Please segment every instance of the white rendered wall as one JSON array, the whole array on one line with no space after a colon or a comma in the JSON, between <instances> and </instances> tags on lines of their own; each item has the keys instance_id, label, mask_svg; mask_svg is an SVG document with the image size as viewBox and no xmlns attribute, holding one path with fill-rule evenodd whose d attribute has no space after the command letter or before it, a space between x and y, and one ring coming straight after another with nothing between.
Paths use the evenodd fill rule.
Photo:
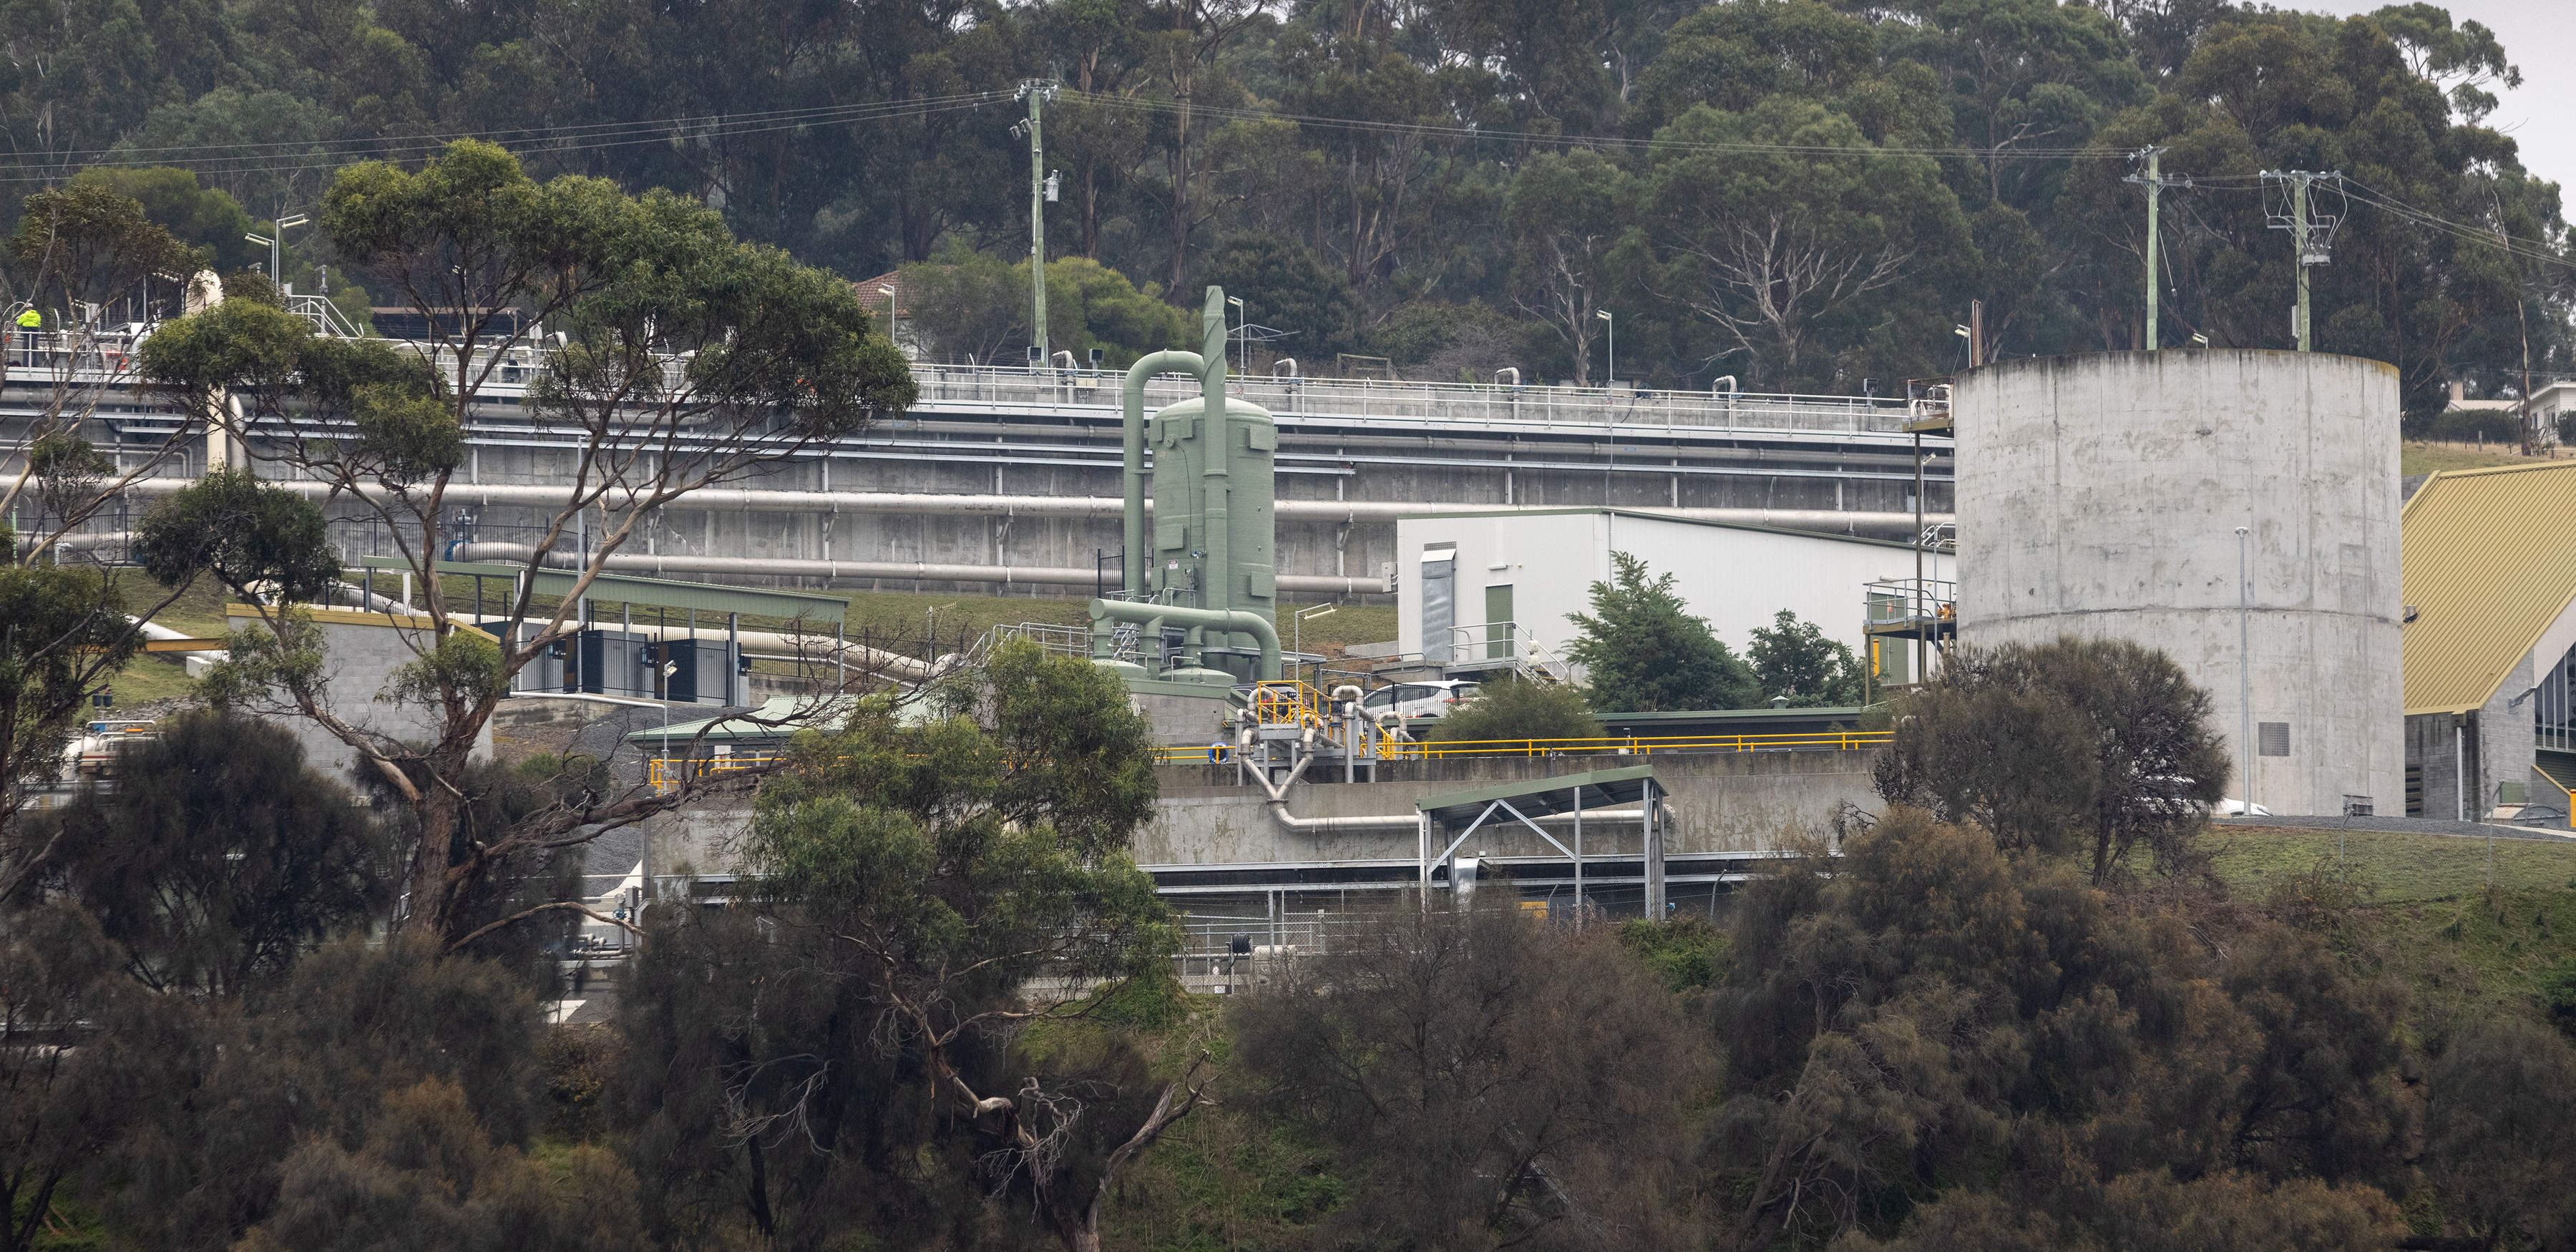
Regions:
<instances>
[{"instance_id":1,"label":"white rendered wall","mask_svg":"<svg viewBox=\"0 0 2576 1252\"><path fill-rule=\"evenodd\" d=\"M2344 794L2370 795L2382 815L2403 811L2403 748L2397 372L2385 363L2332 355L2250 350L2177 350L2018 360L1972 371L1956 383L1961 639L1976 647L2070 635L2126 638L2164 650L2207 690L2232 763L2240 762L2238 526L2250 527L2252 720L2290 723L2290 756L2255 758L2254 800L2278 813L2338 814Z\"/></svg>"},{"instance_id":2,"label":"white rendered wall","mask_svg":"<svg viewBox=\"0 0 2576 1252\"><path fill-rule=\"evenodd\" d=\"M1864 654L1865 583L1914 576L1914 553L1900 544L1705 524L1608 511L1571 511L1562 513L1406 518L1398 521L1400 645L1406 654L1421 652L1420 554L1425 548L1454 542L1458 550L1456 571L1457 624L1483 622L1485 588L1506 583L1514 587L1514 619L1559 657L1577 632L1568 615L1590 611L1589 587L1611 575L1610 551L1625 551L1645 560L1651 575L1675 574L1677 591L1692 612L1707 619L1718 638L1741 654L1750 646L1750 629L1771 626L1778 610L1786 607L1859 654ZM1925 577L1950 578L1953 560L1943 554L1925 554Z\"/></svg>"}]
</instances>

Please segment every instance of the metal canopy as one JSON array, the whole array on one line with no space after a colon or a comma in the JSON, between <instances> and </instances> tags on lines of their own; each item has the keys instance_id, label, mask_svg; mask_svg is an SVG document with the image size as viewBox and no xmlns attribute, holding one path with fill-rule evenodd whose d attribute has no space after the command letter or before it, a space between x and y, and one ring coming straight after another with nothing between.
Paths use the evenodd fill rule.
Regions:
<instances>
[{"instance_id":1,"label":"metal canopy","mask_svg":"<svg viewBox=\"0 0 2576 1252\"><path fill-rule=\"evenodd\" d=\"M643 606L746 614L779 618L841 622L848 607L846 600L831 596L601 573L584 592L585 598ZM512 579L524 575L533 576L535 594L559 598L570 593L579 578L576 570L536 569L520 564L440 561L435 564L440 575ZM414 567L404 558L370 556L360 560L365 567L408 572Z\"/></svg>"},{"instance_id":2,"label":"metal canopy","mask_svg":"<svg viewBox=\"0 0 2576 1252\"><path fill-rule=\"evenodd\" d=\"M1499 801L1530 818L1569 812L1578 806L1588 810L1644 803L1650 794L1670 794L1655 776L1652 766L1625 767L1425 796L1417 801L1417 808L1432 821L1443 825L1475 821Z\"/></svg>"},{"instance_id":3,"label":"metal canopy","mask_svg":"<svg viewBox=\"0 0 2576 1252\"><path fill-rule=\"evenodd\" d=\"M1509 818L1571 860L1577 912L1587 907L1583 882L1585 861L1584 815L1611 804L1632 804L1641 831L1646 917L1660 919L1665 913L1665 869L1660 797L1668 794L1650 766L1640 765L1433 795L1416 801L1420 812L1418 886L1423 907L1427 910L1435 865L1449 867L1451 887L1463 901L1475 875L1459 872L1475 863L1454 860L1460 847L1491 821ZM1540 825L1540 819L1572 813L1571 846ZM1447 843L1435 849L1444 835Z\"/></svg>"}]
</instances>

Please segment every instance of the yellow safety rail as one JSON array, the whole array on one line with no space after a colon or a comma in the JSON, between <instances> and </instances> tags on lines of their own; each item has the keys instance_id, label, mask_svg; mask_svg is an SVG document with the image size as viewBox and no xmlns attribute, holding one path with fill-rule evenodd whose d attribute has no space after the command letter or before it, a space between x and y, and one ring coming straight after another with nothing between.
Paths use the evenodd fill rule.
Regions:
<instances>
[{"instance_id":1,"label":"yellow safety rail","mask_svg":"<svg viewBox=\"0 0 2576 1252\"><path fill-rule=\"evenodd\" d=\"M780 758L771 755L736 754L699 759L656 758L649 761L649 783L657 789L668 790L678 785L684 767L692 777L748 770L772 764Z\"/></svg>"},{"instance_id":2,"label":"yellow safety rail","mask_svg":"<svg viewBox=\"0 0 2576 1252\"><path fill-rule=\"evenodd\" d=\"M1801 734L1589 738L1459 741L1387 742L1380 747L1385 760L1432 760L1465 757L1540 757L1570 755L1742 752L1774 750L1858 750L1886 745L1893 736L1888 730Z\"/></svg>"},{"instance_id":3,"label":"yellow safety rail","mask_svg":"<svg viewBox=\"0 0 2576 1252\"><path fill-rule=\"evenodd\" d=\"M1328 701L1324 693L1300 679L1268 680L1255 684L1249 700L1248 711L1257 725L1321 726L1326 720Z\"/></svg>"},{"instance_id":4,"label":"yellow safety rail","mask_svg":"<svg viewBox=\"0 0 2576 1252\"><path fill-rule=\"evenodd\" d=\"M1861 750L1888 744L1892 731L1858 731L1808 734L1588 738L1410 742L1388 740L1379 745L1382 760L1432 760L1471 757L1539 757L1585 755L1776 751ZM698 775L745 770L773 763L775 757L763 755L734 755L683 762L671 758L650 761L651 784L666 789L676 783L680 766L687 765ZM1218 764L1232 755L1232 744L1215 745L1166 745L1155 748L1152 760L1158 764Z\"/></svg>"}]
</instances>

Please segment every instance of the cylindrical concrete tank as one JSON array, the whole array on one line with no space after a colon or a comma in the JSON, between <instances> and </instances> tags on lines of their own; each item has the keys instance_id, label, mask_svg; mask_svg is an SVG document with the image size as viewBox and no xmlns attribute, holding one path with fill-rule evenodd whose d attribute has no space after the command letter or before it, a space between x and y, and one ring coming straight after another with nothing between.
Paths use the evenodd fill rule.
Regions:
<instances>
[{"instance_id":1,"label":"cylindrical concrete tank","mask_svg":"<svg viewBox=\"0 0 2576 1252\"><path fill-rule=\"evenodd\" d=\"M2240 675L2250 667L2255 803L2281 814L2340 814L2347 796L2367 796L2379 814L2403 813L2398 372L2388 364L2344 356L2255 350L2169 350L2017 360L1963 374L1956 385L1959 638L1970 646L2047 642L2063 635L2124 638L2164 650L2208 692L2234 769L2242 766ZM2250 530L2250 649L2240 648L2239 526Z\"/></svg>"},{"instance_id":2,"label":"cylindrical concrete tank","mask_svg":"<svg viewBox=\"0 0 2576 1252\"><path fill-rule=\"evenodd\" d=\"M1189 398L1162 409L1152 417L1146 436L1153 451L1149 585L1165 602L1190 607L1274 614L1276 601L1274 465L1278 443L1276 422L1267 410L1236 398L1225 401L1222 446L1212 445L1201 398ZM1218 517L1223 517L1223 542L1213 542ZM1244 636L1231 642L1238 646L1253 642Z\"/></svg>"}]
</instances>

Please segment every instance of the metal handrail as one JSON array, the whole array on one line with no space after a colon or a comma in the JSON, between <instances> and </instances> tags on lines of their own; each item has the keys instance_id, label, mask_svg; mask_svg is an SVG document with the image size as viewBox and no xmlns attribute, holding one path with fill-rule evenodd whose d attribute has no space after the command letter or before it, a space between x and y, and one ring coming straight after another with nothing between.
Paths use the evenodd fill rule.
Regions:
<instances>
[{"instance_id":1,"label":"metal handrail","mask_svg":"<svg viewBox=\"0 0 2576 1252\"><path fill-rule=\"evenodd\" d=\"M1323 692L1300 679L1264 680L1256 684L1246 708L1256 725L1324 726L1329 718L1329 701Z\"/></svg>"},{"instance_id":2,"label":"metal handrail","mask_svg":"<svg viewBox=\"0 0 2576 1252\"><path fill-rule=\"evenodd\" d=\"M1286 416L1350 416L1428 421L1499 421L1642 428L1661 427L1763 428L1827 432L1899 433L1921 406L1899 398L1559 386L1396 381L1371 379L1276 378L1254 375L1230 379L1229 393ZM1112 376L1089 371L1015 365L950 365L917 362L912 369L922 405L999 403L1111 408ZM1161 405L1196 395L1198 383L1162 376L1147 384L1148 404Z\"/></svg>"},{"instance_id":3,"label":"metal handrail","mask_svg":"<svg viewBox=\"0 0 2576 1252\"><path fill-rule=\"evenodd\" d=\"M1892 731L1851 731L1802 734L1756 734L1701 736L1614 736L1579 738L1407 742L1390 737L1379 747L1382 760L1435 760L1472 757L1535 758L1577 755L1632 755L1772 751L1854 751L1884 746L1892 740ZM696 776L748 770L770 765L780 758L771 754L736 754L719 757L690 759L656 758L649 761L649 781L658 790L674 787L684 765ZM1205 745L1161 745L1152 752L1154 764L1220 764L1233 749L1228 743Z\"/></svg>"},{"instance_id":4,"label":"metal handrail","mask_svg":"<svg viewBox=\"0 0 2576 1252\"><path fill-rule=\"evenodd\" d=\"M1572 755L1650 755L1658 753L1779 751L1784 750L1856 750L1883 746L1892 740L1892 731L1853 731L1804 734L1689 736L1617 736L1586 738L1388 742L1381 750L1386 760L1435 760L1456 757L1542 757Z\"/></svg>"},{"instance_id":5,"label":"metal handrail","mask_svg":"<svg viewBox=\"0 0 2576 1252\"><path fill-rule=\"evenodd\" d=\"M1948 621L1956 615L1956 581L1926 578L1881 580L1865 583L1864 592L1868 622L1873 625L1898 622Z\"/></svg>"}]
</instances>

